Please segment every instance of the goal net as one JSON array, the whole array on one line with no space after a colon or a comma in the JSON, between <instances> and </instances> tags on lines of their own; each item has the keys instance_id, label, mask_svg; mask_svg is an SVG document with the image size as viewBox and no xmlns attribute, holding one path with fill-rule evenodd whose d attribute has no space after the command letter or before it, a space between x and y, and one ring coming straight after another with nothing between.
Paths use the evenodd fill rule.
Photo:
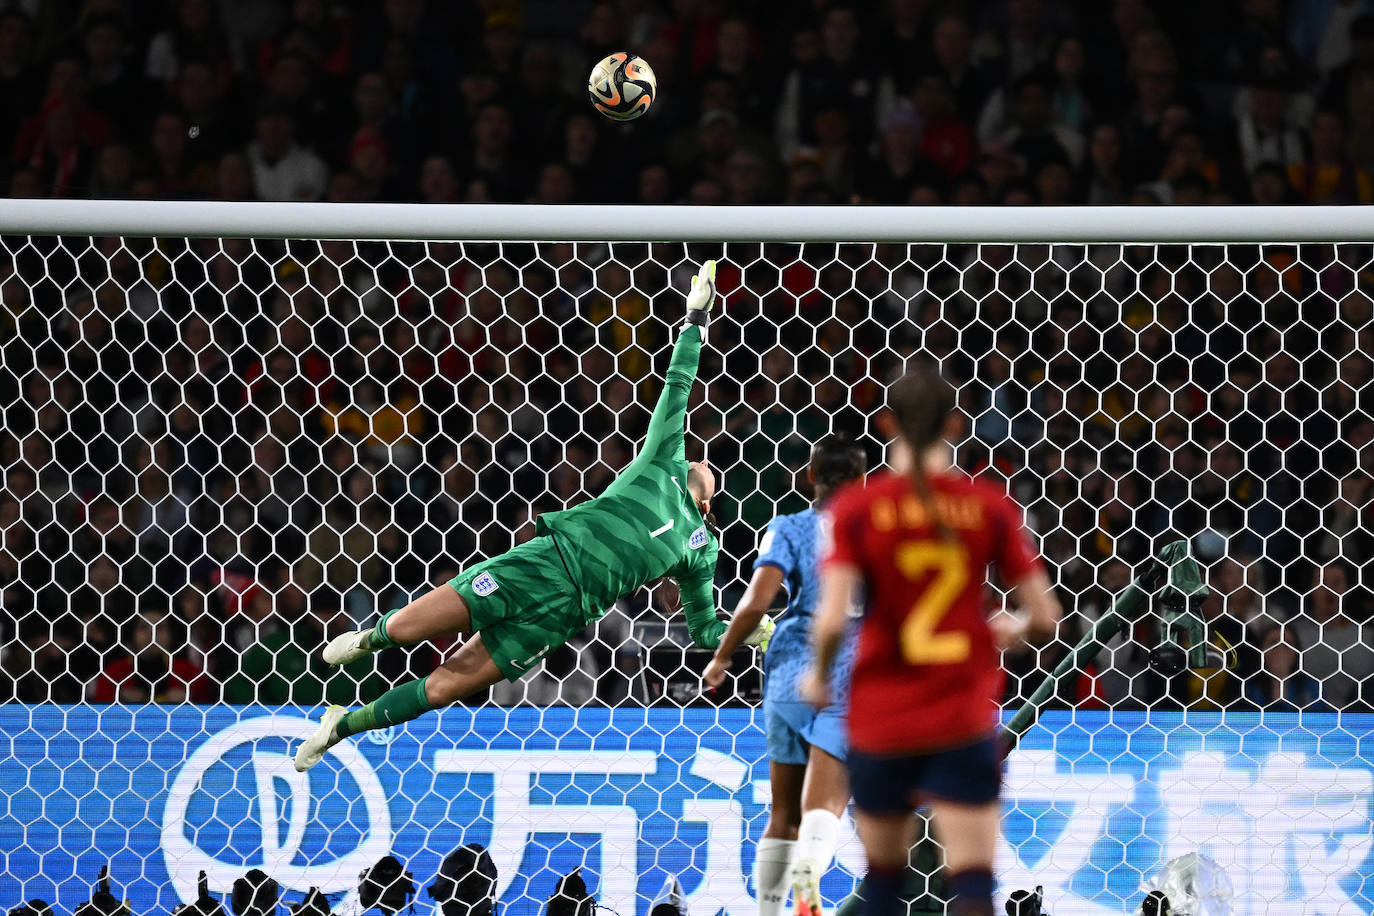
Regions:
<instances>
[{"instance_id":1,"label":"goal net","mask_svg":"<svg viewBox=\"0 0 1374 916\"><path fill-rule=\"evenodd\" d=\"M468 843L490 852L501 913L541 913L559 878L579 867L594 898L621 916L643 916L675 881L695 916L755 913L751 872L769 796L757 657L742 651L726 689L707 695L670 585L632 595L521 681L397 729L345 741L308 775L293 772L289 756L325 703L353 703L432 669L451 643L391 651L332 675L314 656L326 635L358 625L531 536L534 516L595 496L631 458L646 428L691 274L703 258L718 258L722 306L712 324L689 414L688 456L707 458L720 476L720 608L734 608L769 518L809 505L804 467L811 443L834 430L859 438L877 465L890 432L882 413L884 386L913 359L932 359L956 386L967 423L956 454L962 469L1006 488L1022 504L1067 612L1058 640L1006 657L1008 718L1166 543L1185 539L1207 578L1205 665L1160 665L1161 611L1151 605L1053 689L1007 763L999 893L1042 885L1055 916L1132 912L1155 874L1173 857L1201 851L1230 877L1236 914L1342 914L1374 911L1369 733L1374 667L1370 612L1374 224L1360 212L1196 211L1003 212L575 210L555 208L380 208L38 204L0 217L0 439L3 606L0 622L0 908L39 898L73 911L108 863L113 893L142 915L197 900L200 871L218 900L250 869L264 869L290 904L316 886L338 911L356 911L359 872L391 853L415 876L422 911L446 856ZM849 833L822 893L836 905L863 874L863 854Z\"/></svg>"}]
</instances>

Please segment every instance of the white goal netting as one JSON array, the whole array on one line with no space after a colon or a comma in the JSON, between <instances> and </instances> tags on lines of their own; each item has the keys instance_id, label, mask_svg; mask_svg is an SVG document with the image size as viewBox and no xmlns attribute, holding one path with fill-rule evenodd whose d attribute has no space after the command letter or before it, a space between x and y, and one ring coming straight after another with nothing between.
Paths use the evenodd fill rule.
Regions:
<instances>
[{"instance_id":1,"label":"white goal netting","mask_svg":"<svg viewBox=\"0 0 1374 916\"><path fill-rule=\"evenodd\" d=\"M218 899L251 867L268 871L290 903L315 886L347 909L361 870L391 852L427 887L451 851L469 842L490 850L502 912L540 913L558 878L580 865L594 897L624 916L645 915L662 886L678 880L696 916L754 913L751 867L768 800L756 659L741 653L729 689L706 697L669 587L634 595L527 678L466 706L347 743L309 775L291 772L288 753L319 703L354 703L431 669L451 645L388 652L332 677L313 655L327 633L370 622L464 567L531 537L534 516L596 495L629 460L644 432L692 270L718 256L724 305L711 327L689 418L689 456L707 458L721 476L720 608L730 611L748 579L758 535L773 515L807 506L804 467L812 441L833 430L855 435L881 460L883 387L913 357L933 358L957 386L968 425L957 456L967 471L1005 484L1026 510L1067 612L1059 640L1007 658L1010 715L1164 544L1187 538L1207 577L1208 667L1151 666L1160 617L1143 613L1055 690L1008 763L1001 890L1043 884L1053 914L1131 911L1162 863L1189 850L1210 854L1231 877L1237 913L1369 913L1371 766L1361 741L1374 700L1374 634L1368 630L1374 452L1374 263L1370 244L1163 245L474 243L109 237L0 239L0 529L0 694L0 908L40 897L68 911L87 898L102 864L137 915L195 900L200 870ZM851 841L822 886L830 905L850 892L864 862Z\"/></svg>"}]
</instances>

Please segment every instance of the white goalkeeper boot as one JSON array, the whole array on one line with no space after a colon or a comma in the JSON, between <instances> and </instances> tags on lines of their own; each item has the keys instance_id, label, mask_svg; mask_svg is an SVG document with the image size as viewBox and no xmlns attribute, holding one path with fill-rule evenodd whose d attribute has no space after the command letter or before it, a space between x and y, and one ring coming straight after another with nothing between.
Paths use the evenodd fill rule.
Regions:
<instances>
[{"instance_id":1,"label":"white goalkeeper boot","mask_svg":"<svg viewBox=\"0 0 1374 916\"><path fill-rule=\"evenodd\" d=\"M327 643L323 651L323 658L326 663L337 666L348 664L371 653L372 649L364 647L365 638L373 631L369 628L342 634L334 638Z\"/></svg>"},{"instance_id":2,"label":"white goalkeeper boot","mask_svg":"<svg viewBox=\"0 0 1374 916\"><path fill-rule=\"evenodd\" d=\"M302 742L295 755L293 764L296 771L305 772L320 762L328 749L340 741L336 730L340 721L349 710L344 706L329 706L325 712L320 725L316 732Z\"/></svg>"},{"instance_id":3,"label":"white goalkeeper boot","mask_svg":"<svg viewBox=\"0 0 1374 916\"><path fill-rule=\"evenodd\" d=\"M819 888L819 882L822 874L819 863L814 859L800 859L794 863L792 868L793 896L793 916L822 916L823 911Z\"/></svg>"}]
</instances>

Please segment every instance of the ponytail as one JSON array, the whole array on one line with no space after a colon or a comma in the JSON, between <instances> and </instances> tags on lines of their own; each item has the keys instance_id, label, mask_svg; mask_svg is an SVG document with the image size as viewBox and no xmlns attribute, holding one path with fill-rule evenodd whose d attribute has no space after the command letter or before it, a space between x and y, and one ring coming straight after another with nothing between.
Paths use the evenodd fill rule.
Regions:
<instances>
[{"instance_id":1,"label":"ponytail","mask_svg":"<svg viewBox=\"0 0 1374 916\"><path fill-rule=\"evenodd\" d=\"M935 500L928 476L920 460L914 460L911 475L911 479L919 500L935 528L942 542L949 543L955 540L954 532L943 517Z\"/></svg>"},{"instance_id":2,"label":"ponytail","mask_svg":"<svg viewBox=\"0 0 1374 916\"><path fill-rule=\"evenodd\" d=\"M889 387L888 402L899 428L899 434L912 453L911 481L918 499L942 541L949 542L955 538L953 530L939 511L923 459L926 451L938 442L946 420L955 405L955 394L951 386L933 369L923 366L906 373Z\"/></svg>"}]
</instances>

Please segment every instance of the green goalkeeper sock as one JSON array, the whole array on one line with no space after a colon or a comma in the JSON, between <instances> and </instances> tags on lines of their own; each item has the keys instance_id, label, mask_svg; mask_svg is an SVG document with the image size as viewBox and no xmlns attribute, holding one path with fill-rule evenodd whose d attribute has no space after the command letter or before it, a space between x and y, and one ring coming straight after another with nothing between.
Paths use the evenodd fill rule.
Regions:
<instances>
[{"instance_id":1,"label":"green goalkeeper sock","mask_svg":"<svg viewBox=\"0 0 1374 916\"><path fill-rule=\"evenodd\" d=\"M373 651L395 647L399 645L386 634L386 624L394 614L398 613L399 609L393 609L382 616L364 641L364 648Z\"/></svg>"},{"instance_id":2,"label":"green goalkeeper sock","mask_svg":"<svg viewBox=\"0 0 1374 916\"><path fill-rule=\"evenodd\" d=\"M424 677L393 688L362 708L348 712L337 725L337 734L341 739L364 731L387 727L414 719L434 708L427 698Z\"/></svg>"}]
</instances>

